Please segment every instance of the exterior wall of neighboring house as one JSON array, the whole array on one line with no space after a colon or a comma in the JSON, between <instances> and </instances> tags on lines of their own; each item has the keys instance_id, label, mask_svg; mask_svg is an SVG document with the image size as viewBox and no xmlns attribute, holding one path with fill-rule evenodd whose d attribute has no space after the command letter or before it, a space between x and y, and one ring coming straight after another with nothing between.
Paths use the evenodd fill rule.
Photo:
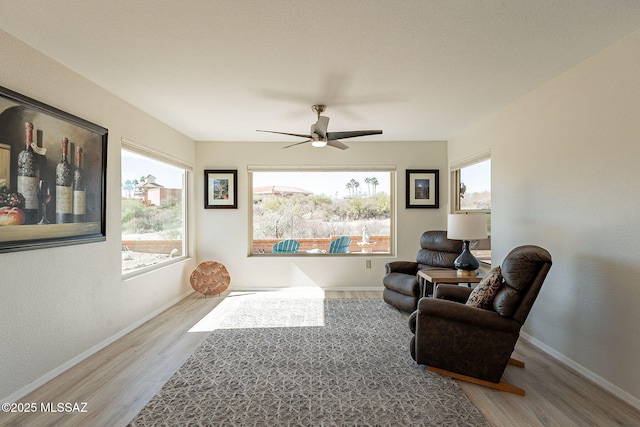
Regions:
<instances>
[{"instance_id":1,"label":"exterior wall of neighboring house","mask_svg":"<svg viewBox=\"0 0 640 427\"><path fill-rule=\"evenodd\" d=\"M180 200L182 192L180 189L167 188L163 187L156 187L154 188L148 188L146 193L144 199L145 204L150 205L160 206L162 203L172 199L176 199Z\"/></svg>"}]
</instances>

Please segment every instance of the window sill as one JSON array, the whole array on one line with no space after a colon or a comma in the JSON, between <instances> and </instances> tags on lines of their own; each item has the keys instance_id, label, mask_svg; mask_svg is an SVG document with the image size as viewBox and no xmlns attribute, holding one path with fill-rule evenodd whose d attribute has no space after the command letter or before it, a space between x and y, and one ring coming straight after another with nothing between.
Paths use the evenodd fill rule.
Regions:
<instances>
[{"instance_id":1,"label":"window sill","mask_svg":"<svg viewBox=\"0 0 640 427\"><path fill-rule=\"evenodd\" d=\"M122 280L127 281L132 279L155 271L175 264L181 262L191 259L191 257L187 256L181 256L164 261L128 272L122 274Z\"/></svg>"}]
</instances>

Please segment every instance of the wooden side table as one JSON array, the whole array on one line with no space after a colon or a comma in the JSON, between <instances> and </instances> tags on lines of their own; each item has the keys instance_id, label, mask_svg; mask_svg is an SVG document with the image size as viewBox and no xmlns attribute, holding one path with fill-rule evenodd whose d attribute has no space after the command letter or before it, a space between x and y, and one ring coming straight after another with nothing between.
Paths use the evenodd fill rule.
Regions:
<instances>
[{"instance_id":1,"label":"wooden side table","mask_svg":"<svg viewBox=\"0 0 640 427\"><path fill-rule=\"evenodd\" d=\"M456 270L435 270L428 269L424 270L419 270L418 275L423 279L423 285L421 289L421 297L427 296L426 282L429 282L433 284L433 290L434 294L437 283L442 283L455 284L466 283L470 286L471 283L479 283L483 278L485 274L479 273L475 276L458 276Z\"/></svg>"}]
</instances>

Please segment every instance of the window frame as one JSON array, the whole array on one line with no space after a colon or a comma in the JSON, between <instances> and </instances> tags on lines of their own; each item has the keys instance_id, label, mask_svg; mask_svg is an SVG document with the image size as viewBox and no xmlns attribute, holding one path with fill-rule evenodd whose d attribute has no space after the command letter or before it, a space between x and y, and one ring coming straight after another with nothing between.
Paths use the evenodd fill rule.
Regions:
<instances>
[{"instance_id":1,"label":"window frame","mask_svg":"<svg viewBox=\"0 0 640 427\"><path fill-rule=\"evenodd\" d=\"M247 165L248 203L250 207L248 214L248 234L247 257L281 257L285 256L304 257L342 257L346 256L389 257L394 257L397 251L396 247L397 233L397 170L395 165L280 165ZM253 252L254 240L254 228L253 219L254 213L253 174L257 172L380 172L389 173L389 193L390 201L389 252L350 252L345 254L313 253L302 252L293 254L278 254Z\"/></svg>"},{"instance_id":2,"label":"window frame","mask_svg":"<svg viewBox=\"0 0 640 427\"><path fill-rule=\"evenodd\" d=\"M127 280L165 267L185 260L190 258L190 243L189 238L191 225L189 220L190 214L189 200L190 200L193 167L191 164L176 158L163 152L145 146L122 137L120 151L121 159L123 151L127 151L176 168L183 170L181 199L182 207L182 255L162 261L162 262L127 272L122 272L122 279ZM120 225L120 229L121 247L122 245L122 225ZM122 182L122 169L119 176Z\"/></svg>"}]
</instances>

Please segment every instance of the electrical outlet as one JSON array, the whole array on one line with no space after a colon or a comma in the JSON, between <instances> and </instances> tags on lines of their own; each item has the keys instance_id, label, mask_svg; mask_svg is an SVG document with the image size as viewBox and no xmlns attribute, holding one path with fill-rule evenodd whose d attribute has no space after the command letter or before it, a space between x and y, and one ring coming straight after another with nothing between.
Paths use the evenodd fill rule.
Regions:
<instances>
[{"instance_id":1,"label":"electrical outlet","mask_svg":"<svg viewBox=\"0 0 640 427\"><path fill-rule=\"evenodd\" d=\"M371 267L371 260L366 260L366 269L370 269Z\"/></svg>"}]
</instances>

